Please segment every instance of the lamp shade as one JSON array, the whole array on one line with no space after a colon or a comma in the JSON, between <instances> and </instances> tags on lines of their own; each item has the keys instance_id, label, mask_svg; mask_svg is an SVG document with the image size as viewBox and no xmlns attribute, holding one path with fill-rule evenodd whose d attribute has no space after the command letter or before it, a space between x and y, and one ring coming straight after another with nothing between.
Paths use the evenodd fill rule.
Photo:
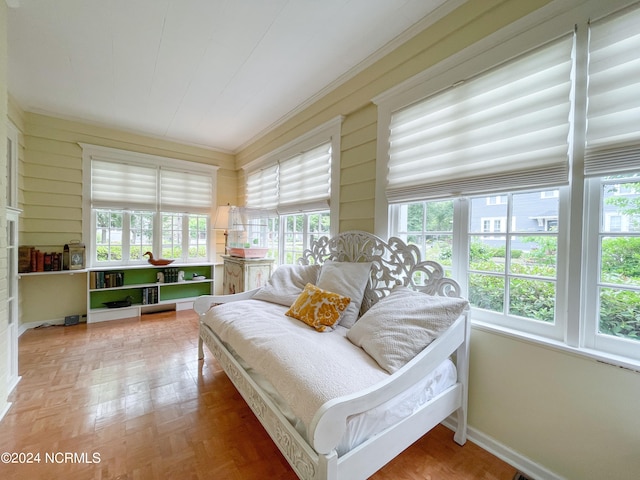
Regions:
<instances>
[{"instance_id":1,"label":"lamp shade","mask_svg":"<svg viewBox=\"0 0 640 480\"><path fill-rule=\"evenodd\" d=\"M217 206L216 215L214 223L213 229L218 230L227 230L229 221L229 214L231 207L229 204L221 206Z\"/></svg>"}]
</instances>

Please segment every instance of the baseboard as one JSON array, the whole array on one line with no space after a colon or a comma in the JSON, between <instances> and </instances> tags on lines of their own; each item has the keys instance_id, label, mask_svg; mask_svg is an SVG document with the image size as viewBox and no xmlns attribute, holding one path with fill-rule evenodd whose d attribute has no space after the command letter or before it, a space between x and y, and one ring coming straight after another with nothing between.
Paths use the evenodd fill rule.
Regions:
<instances>
[{"instance_id":1,"label":"baseboard","mask_svg":"<svg viewBox=\"0 0 640 480\"><path fill-rule=\"evenodd\" d=\"M12 404L12 402L7 402L5 407L1 413L0 411L0 421L2 421L2 420L8 412Z\"/></svg>"},{"instance_id":2,"label":"baseboard","mask_svg":"<svg viewBox=\"0 0 640 480\"><path fill-rule=\"evenodd\" d=\"M22 378L21 376L18 376L14 378L14 379L8 386L8 394L11 394L18 384Z\"/></svg>"},{"instance_id":3,"label":"baseboard","mask_svg":"<svg viewBox=\"0 0 640 480\"><path fill-rule=\"evenodd\" d=\"M57 319L52 319L32 322L22 323L19 325L18 332L18 336L20 336L28 330L31 329L40 327L46 325L64 325L66 319L62 318Z\"/></svg>"},{"instance_id":4,"label":"baseboard","mask_svg":"<svg viewBox=\"0 0 640 480\"><path fill-rule=\"evenodd\" d=\"M566 480L565 478L549 470L507 446L499 442L492 437L470 426L467 428L467 438L474 443L482 448L515 468L530 478L538 480ZM442 422L446 427L454 431L457 423L455 415L452 415Z\"/></svg>"}]
</instances>

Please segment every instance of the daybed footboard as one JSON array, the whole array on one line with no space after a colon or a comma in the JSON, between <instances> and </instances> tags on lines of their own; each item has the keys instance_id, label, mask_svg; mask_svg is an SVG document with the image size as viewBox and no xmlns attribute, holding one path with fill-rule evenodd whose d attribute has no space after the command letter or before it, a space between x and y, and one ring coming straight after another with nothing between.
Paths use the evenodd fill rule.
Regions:
<instances>
[{"instance_id":1,"label":"daybed footboard","mask_svg":"<svg viewBox=\"0 0 640 480\"><path fill-rule=\"evenodd\" d=\"M337 455L335 454L322 458L309 446L272 401L246 372L206 324L200 323L200 341L206 345L249 406L299 477L306 480L325 479L336 479L327 474L326 462L336 462Z\"/></svg>"},{"instance_id":2,"label":"daybed footboard","mask_svg":"<svg viewBox=\"0 0 640 480\"><path fill-rule=\"evenodd\" d=\"M372 409L405 391L424 377L425 372L430 372L452 355L458 353L459 348L463 347L468 325L468 315L464 314L449 329L424 350L403 367L386 380L358 393L329 401L320 408L314 417L309 429L309 435L312 446L318 453L328 453L336 447L345 433L348 417ZM450 413L463 405L457 400ZM466 431L460 439L462 444L466 439ZM457 385L462 385L460 377ZM455 395L461 399L461 395Z\"/></svg>"}]
</instances>

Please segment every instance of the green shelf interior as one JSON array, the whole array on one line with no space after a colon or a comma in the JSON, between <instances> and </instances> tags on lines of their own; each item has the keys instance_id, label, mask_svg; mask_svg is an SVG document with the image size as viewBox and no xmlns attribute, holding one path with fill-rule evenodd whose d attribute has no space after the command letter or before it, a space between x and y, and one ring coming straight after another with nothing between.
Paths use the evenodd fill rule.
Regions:
<instances>
[{"instance_id":1,"label":"green shelf interior","mask_svg":"<svg viewBox=\"0 0 640 480\"><path fill-rule=\"evenodd\" d=\"M202 275L209 278L211 273L211 267L205 265L199 266L183 266L171 267L170 265L165 267L145 268L138 268L118 270L103 270L107 273L119 271L124 272L124 286L132 285L132 286L141 284L156 283L157 279L157 272L163 272L169 268L174 268L180 271L184 271L186 280L192 278L193 274Z\"/></svg>"},{"instance_id":2,"label":"green shelf interior","mask_svg":"<svg viewBox=\"0 0 640 480\"><path fill-rule=\"evenodd\" d=\"M169 300L174 300L182 298L196 297L202 295L206 295L211 294L211 284L208 282L197 282L185 281L185 282L162 284L161 289L160 297L162 301Z\"/></svg>"},{"instance_id":3,"label":"green shelf interior","mask_svg":"<svg viewBox=\"0 0 640 480\"><path fill-rule=\"evenodd\" d=\"M90 309L105 308L106 306L102 303L106 302L123 300L128 296L133 297L132 304L142 304L142 288L130 288L132 289L102 290L92 291L90 295Z\"/></svg>"}]
</instances>

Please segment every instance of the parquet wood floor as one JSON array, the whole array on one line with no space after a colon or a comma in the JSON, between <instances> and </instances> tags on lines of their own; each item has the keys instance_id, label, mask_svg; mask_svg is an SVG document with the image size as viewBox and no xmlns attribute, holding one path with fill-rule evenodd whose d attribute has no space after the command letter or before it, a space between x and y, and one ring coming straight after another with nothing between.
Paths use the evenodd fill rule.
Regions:
<instances>
[{"instance_id":1,"label":"parquet wood floor","mask_svg":"<svg viewBox=\"0 0 640 480\"><path fill-rule=\"evenodd\" d=\"M20 337L19 352L21 381L11 395L12 407L0 424L0 452L14 452L24 454L18 460L29 460L29 453L34 463L0 463L0 479L98 479L121 480L154 479L204 479L227 480L272 479L293 480L296 476L211 355L207 354L203 362L197 360L198 317L192 310L148 315L135 319L66 327L50 327L27 331ZM512 479L516 470L468 441L464 448L456 445L449 430L439 425L374 476L376 480L481 479Z\"/></svg>"}]
</instances>

